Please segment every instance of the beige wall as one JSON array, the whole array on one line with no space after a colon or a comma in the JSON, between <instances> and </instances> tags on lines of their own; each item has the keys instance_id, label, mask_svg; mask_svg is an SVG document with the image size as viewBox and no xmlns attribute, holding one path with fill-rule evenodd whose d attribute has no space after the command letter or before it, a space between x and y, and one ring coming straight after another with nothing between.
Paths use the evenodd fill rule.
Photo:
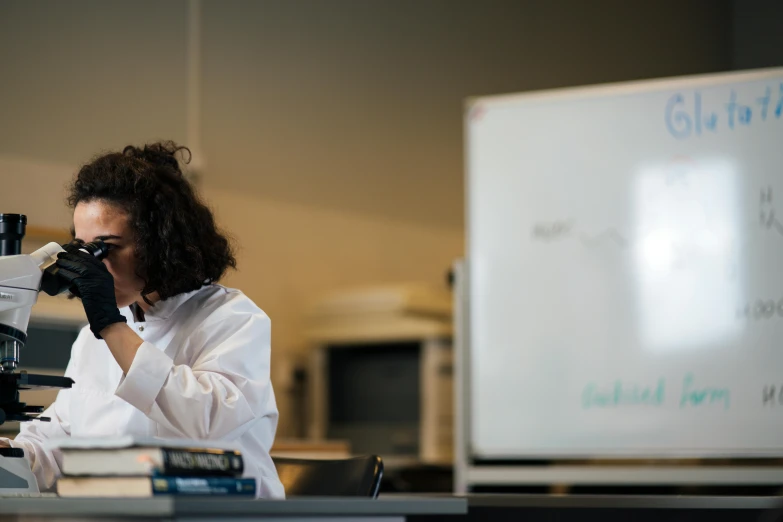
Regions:
<instances>
[{"instance_id":1,"label":"beige wall","mask_svg":"<svg viewBox=\"0 0 783 522\"><path fill-rule=\"evenodd\" d=\"M81 0L28 2L24 0L2 0L0 4L0 153L66 163L83 162L102 149L121 147L129 142L169 137L180 140L185 138L186 26L184 0L125 0L121 1Z\"/></svg>"},{"instance_id":2,"label":"beige wall","mask_svg":"<svg viewBox=\"0 0 783 522\"><path fill-rule=\"evenodd\" d=\"M248 291L273 319L273 334L277 350L302 349L302 323L298 313L315 297L342 287L413 281L442 282L446 287L446 275L451 263L462 252L463 238L460 230L363 215L356 213L261 199L232 191L212 189L208 192L221 224L239 238L239 270L230 274L225 283Z\"/></svg>"},{"instance_id":3,"label":"beige wall","mask_svg":"<svg viewBox=\"0 0 783 522\"><path fill-rule=\"evenodd\" d=\"M600 1L316 0L202 1L202 140L206 163L203 192L239 245L240 270L225 281L245 291L272 316L275 374L282 413L281 434L290 428L283 374L287 355L303 353L300 318L301 307L326 292L350 285L401 281L442 281L453 259L463 252L462 103L466 96L728 69L730 54L728 2L664 0L654 2ZM6 0L0 4L0 154L73 166L103 148L165 137L183 141L186 129L186 2L80 0L72 2ZM29 176L21 181L0 164L0 181L16 188L0 191L0 212L9 208L29 213L34 224L58 225L68 212L51 210L67 176L52 174L50 183Z\"/></svg>"}]
</instances>

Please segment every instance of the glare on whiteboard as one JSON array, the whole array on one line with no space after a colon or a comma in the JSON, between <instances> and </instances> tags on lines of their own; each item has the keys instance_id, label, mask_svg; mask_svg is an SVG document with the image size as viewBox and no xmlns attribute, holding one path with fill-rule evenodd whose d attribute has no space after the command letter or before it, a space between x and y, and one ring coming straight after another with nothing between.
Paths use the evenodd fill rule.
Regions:
<instances>
[{"instance_id":1,"label":"glare on whiteboard","mask_svg":"<svg viewBox=\"0 0 783 522\"><path fill-rule=\"evenodd\" d=\"M727 161L695 161L689 158L677 158L667 163L640 169L633 183L634 235L639 239L633 252L639 337L645 348L655 350L710 348L740 334L743 326L735 318L735 305L742 294L741 281L737 274L740 221L738 174Z\"/></svg>"},{"instance_id":2,"label":"glare on whiteboard","mask_svg":"<svg viewBox=\"0 0 783 522\"><path fill-rule=\"evenodd\" d=\"M669 272L672 268L674 261L674 234L670 229L662 228L651 232L642 240L641 247L641 253L640 260L644 263L647 269L656 272Z\"/></svg>"}]
</instances>

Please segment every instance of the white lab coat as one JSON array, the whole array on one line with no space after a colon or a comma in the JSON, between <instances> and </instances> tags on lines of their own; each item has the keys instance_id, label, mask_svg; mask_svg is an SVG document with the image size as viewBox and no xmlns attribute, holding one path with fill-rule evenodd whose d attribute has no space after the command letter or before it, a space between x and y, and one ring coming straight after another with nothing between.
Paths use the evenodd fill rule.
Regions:
<instances>
[{"instance_id":1,"label":"white lab coat","mask_svg":"<svg viewBox=\"0 0 783 522\"><path fill-rule=\"evenodd\" d=\"M42 414L52 418L50 423L38 421L22 423L21 432L10 445L24 449L42 491L51 489L60 472L61 456L57 450L47 452L43 444L49 439L68 436L89 437L128 435L152 437L221 440L236 442L244 456L245 476L255 477L258 484L257 496L264 498L284 498L284 491L269 453L277 428L278 412L270 378L270 318L241 292L215 284L156 303L147 314L144 322L136 322L130 308L120 309L130 325L143 340L127 375L123 373L104 341L96 339L87 326L82 330L73 346L70 360L65 374L75 381L72 389L60 391L55 402Z\"/></svg>"}]
</instances>

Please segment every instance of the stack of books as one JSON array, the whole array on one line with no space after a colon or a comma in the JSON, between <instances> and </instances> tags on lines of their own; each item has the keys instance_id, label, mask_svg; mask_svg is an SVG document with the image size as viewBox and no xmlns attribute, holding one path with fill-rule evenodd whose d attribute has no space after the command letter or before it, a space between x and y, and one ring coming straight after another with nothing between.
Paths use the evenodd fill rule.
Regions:
<instances>
[{"instance_id":1,"label":"stack of books","mask_svg":"<svg viewBox=\"0 0 783 522\"><path fill-rule=\"evenodd\" d=\"M236 450L204 445L204 441L193 441L150 439L139 439L126 437L118 439L64 439L55 444L62 453L61 468L63 475L57 482L57 495L64 497L148 497L160 495L233 495L254 496L256 492L256 480L252 478L243 478L244 464L241 453Z\"/></svg>"}]
</instances>

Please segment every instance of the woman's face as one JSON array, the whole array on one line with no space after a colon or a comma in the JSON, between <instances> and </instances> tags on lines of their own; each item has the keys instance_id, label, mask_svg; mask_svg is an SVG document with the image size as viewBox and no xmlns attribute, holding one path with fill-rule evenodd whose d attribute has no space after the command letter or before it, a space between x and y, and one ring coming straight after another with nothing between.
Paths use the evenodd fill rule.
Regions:
<instances>
[{"instance_id":1,"label":"woman's face","mask_svg":"<svg viewBox=\"0 0 783 522\"><path fill-rule=\"evenodd\" d=\"M79 202L75 208L73 219L75 240L85 243L100 240L104 241L109 249L109 253L103 261L114 278L115 294L118 307L122 308L128 306L134 302L142 301L141 292L144 286L144 281L136 275L135 238L131 230L127 213L121 208L113 204L98 200L86 202Z\"/></svg>"}]
</instances>

